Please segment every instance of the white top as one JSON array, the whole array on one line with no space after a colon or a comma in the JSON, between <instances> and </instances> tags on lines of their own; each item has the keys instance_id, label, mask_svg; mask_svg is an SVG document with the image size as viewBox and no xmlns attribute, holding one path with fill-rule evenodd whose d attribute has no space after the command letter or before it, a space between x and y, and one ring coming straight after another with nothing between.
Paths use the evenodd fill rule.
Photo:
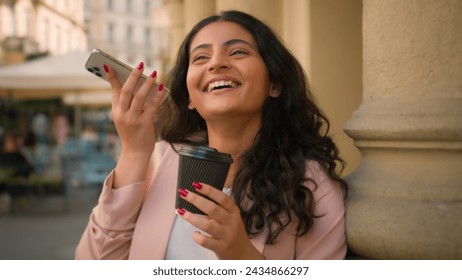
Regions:
<instances>
[{"instance_id":1,"label":"white top","mask_svg":"<svg viewBox=\"0 0 462 280\"><path fill-rule=\"evenodd\" d=\"M203 247L197 244L192 238L192 234L198 229L177 215L174 222L171 232L167 247L165 259L168 260L216 260L217 258L214 252ZM227 195L231 194L231 188L224 188L223 190ZM207 235L202 230L201 233Z\"/></svg>"}]
</instances>

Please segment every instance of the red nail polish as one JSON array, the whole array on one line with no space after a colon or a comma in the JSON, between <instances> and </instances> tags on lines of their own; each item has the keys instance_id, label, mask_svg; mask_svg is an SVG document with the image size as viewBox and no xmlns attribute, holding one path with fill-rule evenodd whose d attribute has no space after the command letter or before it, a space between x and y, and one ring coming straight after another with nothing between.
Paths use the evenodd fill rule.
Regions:
<instances>
[{"instance_id":1,"label":"red nail polish","mask_svg":"<svg viewBox=\"0 0 462 280\"><path fill-rule=\"evenodd\" d=\"M179 195L183 197L186 197L188 193L186 189L181 188L181 189L178 190Z\"/></svg>"},{"instance_id":2,"label":"red nail polish","mask_svg":"<svg viewBox=\"0 0 462 280\"><path fill-rule=\"evenodd\" d=\"M163 90L164 86L164 84L162 83L160 84L159 85L158 90L161 91Z\"/></svg>"},{"instance_id":3,"label":"red nail polish","mask_svg":"<svg viewBox=\"0 0 462 280\"><path fill-rule=\"evenodd\" d=\"M150 76L151 78L155 78L157 75L157 71L153 71Z\"/></svg>"},{"instance_id":4,"label":"red nail polish","mask_svg":"<svg viewBox=\"0 0 462 280\"><path fill-rule=\"evenodd\" d=\"M142 62L140 62L136 68L139 70L142 70L144 66L144 63Z\"/></svg>"},{"instance_id":5,"label":"red nail polish","mask_svg":"<svg viewBox=\"0 0 462 280\"><path fill-rule=\"evenodd\" d=\"M184 216L185 210L181 208L177 208L176 210L178 214L182 216L183 214Z\"/></svg>"},{"instance_id":6,"label":"red nail polish","mask_svg":"<svg viewBox=\"0 0 462 280\"><path fill-rule=\"evenodd\" d=\"M201 190L203 186L202 185L202 184L195 182L193 182L192 185L196 190Z\"/></svg>"},{"instance_id":7,"label":"red nail polish","mask_svg":"<svg viewBox=\"0 0 462 280\"><path fill-rule=\"evenodd\" d=\"M105 64L103 64L103 68L106 73L110 72L109 71L109 67Z\"/></svg>"}]
</instances>

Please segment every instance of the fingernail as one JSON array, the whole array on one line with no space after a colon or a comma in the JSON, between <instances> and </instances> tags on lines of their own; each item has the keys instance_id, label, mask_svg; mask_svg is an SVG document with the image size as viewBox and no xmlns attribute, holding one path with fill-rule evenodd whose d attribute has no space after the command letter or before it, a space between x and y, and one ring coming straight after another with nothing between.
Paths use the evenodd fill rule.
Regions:
<instances>
[{"instance_id":1,"label":"fingernail","mask_svg":"<svg viewBox=\"0 0 462 280\"><path fill-rule=\"evenodd\" d=\"M192 185L196 190L198 190L202 189L203 185L202 187L202 184L195 182L193 182Z\"/></svg>"},{"instance_id":2,"label":"fingernail","mask_svg":"<svg viewBox=\"0 0 462 280\"><path fill-rule=\"evenodd\" d=\"M163 90L164 84L162 83L160 84L159 85L158 90L161 91Z\"/></svg>"},{"instance_id":3,"label":"fingernail","mask_svg":"<svg viewBox=\"0 0 462 280\"><path fill-rule=\"evenodd\" d=\"M185 210L181 208L177 208L176 211L178 214L182 216L183 214L184 216Z\"/></svg>"},{"instance_id":4,"label":"fingernail","mask_svg":"<svg viewBox=\"0 0 462 280\"><path fill-rule=\"evenodd\" d=\"M157 71L153 71L150 76L151 78L155 78L157 75Z\"/></svg>"},{"instance_id":5,"label":"fingernail","mask_svg":"<svg viewBox=\"0 0 462 280\"><path fill-rule=\"evenodd\" d=\"M136 68L139 70L142 70L144 66L144 63L142 62L140 62Z\"/></svg>"},{"instance_id":6,"label":"fingernail","mask_svg":"<svg viewBox=\"0 0 462 280\"><path fill-rule=\"evenodd\" d=\"M103 68L106 73L110 72L109 71L109 67L105 64L103 64Z\"/></svg>"},{"instance_id":7,"label":"fingernail","mask_svg":"<svg viewBox=\"0 0 462 280\"><path fill-rule=\"evenodd\" d=\"M179 195L183 197L186 197L188 193L186 189L181 188L181 189L178 190Z\"/></svg>"}]
</instances>

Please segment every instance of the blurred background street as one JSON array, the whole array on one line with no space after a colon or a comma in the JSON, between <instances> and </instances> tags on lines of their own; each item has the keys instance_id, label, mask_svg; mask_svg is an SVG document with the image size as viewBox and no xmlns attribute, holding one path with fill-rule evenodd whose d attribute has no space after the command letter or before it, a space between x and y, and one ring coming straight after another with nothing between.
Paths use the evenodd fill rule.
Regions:
<instances>
[{"instance_id":1,"label":"blurred background street","mask_svg":"<svg viewBox=\"0 0 462 280\"><path fill-rule=\"evenodd\" d=\"M142 60L146 67L146 72L159 71L159 80L165 74L170 53L170 29L164 0L73 0L42 1L22 0L0 0L0 259L26 260L45 259L74 259L74 251L94 206L104 179L114 166L120 152L120 143L111 116L111 91L108 83L97 77L84 67L92 49L101 49L129 65L136 65Z\"/></svg>"}]
</instances>

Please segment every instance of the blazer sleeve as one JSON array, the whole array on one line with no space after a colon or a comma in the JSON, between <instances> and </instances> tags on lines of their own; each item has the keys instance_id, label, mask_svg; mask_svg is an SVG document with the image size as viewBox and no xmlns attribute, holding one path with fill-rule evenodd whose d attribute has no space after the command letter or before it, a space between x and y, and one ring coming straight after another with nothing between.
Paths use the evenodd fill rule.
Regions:
<instances>
[{"instance_id":1,"label":"blazer sleeve","mask_svg":"<svg viewBox=\"0 0 462 280\"><path fill-rule=\"evenodd\" d=\"M313 259L318 260L331 259L344 259L346 255L347 250L345 234L345 217L344 196L342 191L337 182L330 179L317 163L310 162L310 171L312 178L317 182L317 187L309 186L313 191L315 202L315 213L320 218L315 218L313 226L307 234L297 237L295 255L295 259Z\"/></svg>"},{"instance_id":2,"label":"blazer sleeve","mask_svg":"<svg viewBox=\"0 0 462 280\"><path fill-rule=\"evenodd\" d=\"M113 173L112 171L105 181L102 192L100 196L98 204L93 210L90 216L89 222L76 249L76 259L128 259L132 238L138 215L140 211L143 200L144 192L144 181L117 189L112 189Z\"/></svg>"},{"instance_id":3,"label":"blazer sleeve","mask_svg":"<svg viewBox=\"0 0 462 280\"><path fill-rule=\"evenodd\" d=\"M75 259L128 259L134 231L145 198L145 194L160 163L164 154L169 147L168 143L162 141L157 143L148 169L145 181L140 182L122 187L123 188L113 189L114 170L112 171L106 179L97 205L93 210L90 216L89 222L76 249Z\"/></svg>"}]
</instances>

